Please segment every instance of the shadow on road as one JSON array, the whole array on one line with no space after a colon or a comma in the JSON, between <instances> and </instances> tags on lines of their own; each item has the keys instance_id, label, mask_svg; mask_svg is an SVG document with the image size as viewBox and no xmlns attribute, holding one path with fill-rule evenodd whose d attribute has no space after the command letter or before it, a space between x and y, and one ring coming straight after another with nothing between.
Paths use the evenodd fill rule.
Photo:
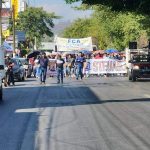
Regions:
<instances>
[{"instance_id":1,"label":"shadow on road","mask_svg":"<svg viewBox=\"0 0 150 150\"><path fill-rule=\"evenodd\" d=\"M96 95L89 87L81 85L79 86L73 87L75 86L62 86L58 85L35 87L22 87L22 84L17 86L12 88L8 88L4 89L4 101L0 103L1 104L12 104L16 107L24 108L25 107L31 107L29 104L33 103L32 107L62 107L66 106L85 105L96 104L111 103L115 103L136 102L150 102L150 98L146 98L118 100L114 99L115 100L101 100L101 98L96 96ZM18 101L19 103L21 105L18 105ZM21 87L18 88L18 86L21 86ZM36 100L35 98L36 96ZM23 102L23 106L22 104Z\"/></svg>"},{"instance_id":2,"label":"shadow on road","mask_svg":"<svg viewBox=\"0 0 150 150\"><path fill-rule=\"evenodd\" d=\"M51 116L47 116L47 120L49 120L48 125L49 129L46 128L46 127L42 130L46 131L45 130L50 134L46 135L45 139L48 140L44 143L49 147L49 142L50 136L51 138L50 132L53 126L54 120L54 116L56 115L55 111L58 110L56 107L61 107L72 106L86 105L99 104L111 103L142 102L150 102L150 98L144 98L124 100L102 100L101 97L96 96L96 94L86 85L84 86L80 84L81 85L73 85L73 86L65 84L64 86L56 85L36 87L19 87L8 88L4 89L4 101L0 103L0 126L3 127L7 128L7 130L2 132L2 130L0 131L0 135L3 136L7 133L9 133L9 136L7 138L6 143L2 143L7 145L7 141L11 141L13 139L13 135L17 140L15 141L18 142L16 146L17 148L15 149L21 149L22 143L24 139L25 133L28 129L29 124L32 124L31 133L32 134L28 134L28 136L33 136L29 138L30 142L28 142L32 145L31 147L37 144L35 140L36 138L36 133L39 129L40 123L42 123L42 121L40 121L40 117L35 113L38 111L32 111L32 108L45 108L45 109L49 107L48 111ZM69 120L69 121L64 118L64 122L60 122L59 126L62 126L73 122L77 118L73 118L73 120ZM22 110L20 109L26 110L30 110L28 111L23 112L19 113L16 113L16 110ZM11 149L8 143L8 147L5 149ZM65 111L64 113L69 113ZM13 127L17 126L17 128Z\"/></svg>"}]
</instances>

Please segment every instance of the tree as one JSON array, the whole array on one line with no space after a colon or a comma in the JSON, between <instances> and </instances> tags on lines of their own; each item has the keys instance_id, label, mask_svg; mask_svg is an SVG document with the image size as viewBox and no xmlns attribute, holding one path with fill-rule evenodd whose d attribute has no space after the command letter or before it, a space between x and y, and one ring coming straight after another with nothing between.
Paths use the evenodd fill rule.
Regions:
<instances>
[{"instance_id":1,"label":"tree","mask_svg":"<svg viewBox=\"0 0 150 150\"><path fill-rule=\"evenodd\" d=\"M54 13L47 13L47 12L42 9L44 8L38 8L30 7L25 10L25 11L20 13L18 17L18 20L16 20L16 29L21 30L26 32L26 37L34 46L34 40L36 36L37 42L39 45L41 41L41 40L44 35L51 37L53 36L53 34L51 30L54 26L53 19L59 18L57 15L56 17Z\"/></svg>"},{"instance_id":2,"label":"tree","mask_svg":"<svg viewBox=\"0 0 150 150\"><path fill-rule=\"evenodd\" d=\"M150 14L150 4L149 0L64 0L68 3L72 3L75 2L80 1L85 4L92 5L98 4L106 6L111 7L112 10L119 11L128 11L141 13L146 14Z\"/></svg>"},{"instance_id":3,"label":"tree","mask_svg":"<svg viewBox=\"0 0 150 150\"><path fill-rule=\"evenodd\" d=\"M63 36L66 37L70 38L74 37L72 38L77 38L81 37L79 38L83 38L90 35L88 35L89 32L89 28L91 23L90 21L92 20L86 19L77 19L73 24L64 30Z\"/></svg>"},{"instance_id":4,"label":"tree","mask_svg":"<svg viewBox=\"0 0 150 150\"><path fill-rule=\"evenodd\" d=\"M80 38L90 36L94 38L98 41L98 47L101 49L112 48L116 48L120 50L122 50L126 47L128 46L129 41L137 40L140 36L143 33L148 31L144 27L141 23L145 18L146 17L142 15L138 15L134 13L123 13L121 12L117 13L109 9L111 8L98 6L94 8L94 11L91 17L87 19L80 19L76 20L73 24L64 31L64 35L65 37L74 38Z\"/></svg>"}]
</instances>

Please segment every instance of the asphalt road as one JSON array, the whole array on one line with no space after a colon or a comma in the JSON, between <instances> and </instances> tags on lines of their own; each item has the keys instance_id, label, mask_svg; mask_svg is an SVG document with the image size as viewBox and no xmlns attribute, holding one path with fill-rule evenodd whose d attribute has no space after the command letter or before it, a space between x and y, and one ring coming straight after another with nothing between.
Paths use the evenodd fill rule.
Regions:
<instances>
[{"instance_id":1,"label":"asphalt road","mask_svg":"<svg viewBox=\"0 0 150 150\"><path fill-rule=\"evenodd\" d=\"M56 84L56 79L48 79L46 85L40 85L38 79L31 78L24 82L17 82L15 87L4 88L4 102L0 103L0 150L149 150L150 148L150 81L129 82L127 78L123 77L112 77L108 78L100 77L92 77L82 80L84 81L78 81L69 78L65 80L63 85Z\"/></svg>"}]
</instances>

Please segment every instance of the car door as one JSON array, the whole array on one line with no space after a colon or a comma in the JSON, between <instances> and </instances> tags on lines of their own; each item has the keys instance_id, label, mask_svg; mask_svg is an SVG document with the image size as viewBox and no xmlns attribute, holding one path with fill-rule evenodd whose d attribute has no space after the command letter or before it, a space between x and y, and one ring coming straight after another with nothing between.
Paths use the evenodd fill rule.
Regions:
<instances>
[{"instance_id":1,"label":"car door","mask_svg":"<svg viewBox=\"0 0 150 150\"><path fill-rule=\"evenodd\" d=\"M20 60L16 60L18 61L19 68L21 73L22 80L24 78L25 74L25 70L23 66L23 65Z\"/></svg>"}]
</instances>

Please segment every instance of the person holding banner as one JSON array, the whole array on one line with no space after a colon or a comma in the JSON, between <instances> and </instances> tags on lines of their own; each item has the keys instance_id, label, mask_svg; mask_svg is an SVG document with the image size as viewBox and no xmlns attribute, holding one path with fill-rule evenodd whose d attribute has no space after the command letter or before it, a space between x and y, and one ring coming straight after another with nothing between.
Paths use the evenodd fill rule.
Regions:
<instances>
[{"instance_id":1,"label":"person holding banner","mask_svg":"<svg viewBox=\"0 0 150 150\"><path fill-rule=\"evenodd\" d=\"M60 79L61 79L61 83L63 83L64 69L63 71L64 67L64 62L65 64L64 58L63 60L60 54L58 54L56 60L57 74L57 83L59 84L60 83Z\"/></svg>"},{"instance_id":2,"label":"person holding banner","mask_svg":"<svg viewBox=\"0 0 150 150\"><path fill-rule=\"evenodd\" d=\"M78 79L80 75L82 81L83 76L83 64L85 61L84 57L82 56L82 52L80 52L78 56L77 56L75 60L76 66L77 67L76 70L77 68L76 73L76 78L78 81Z\"/></svg>"}]
</instances>

